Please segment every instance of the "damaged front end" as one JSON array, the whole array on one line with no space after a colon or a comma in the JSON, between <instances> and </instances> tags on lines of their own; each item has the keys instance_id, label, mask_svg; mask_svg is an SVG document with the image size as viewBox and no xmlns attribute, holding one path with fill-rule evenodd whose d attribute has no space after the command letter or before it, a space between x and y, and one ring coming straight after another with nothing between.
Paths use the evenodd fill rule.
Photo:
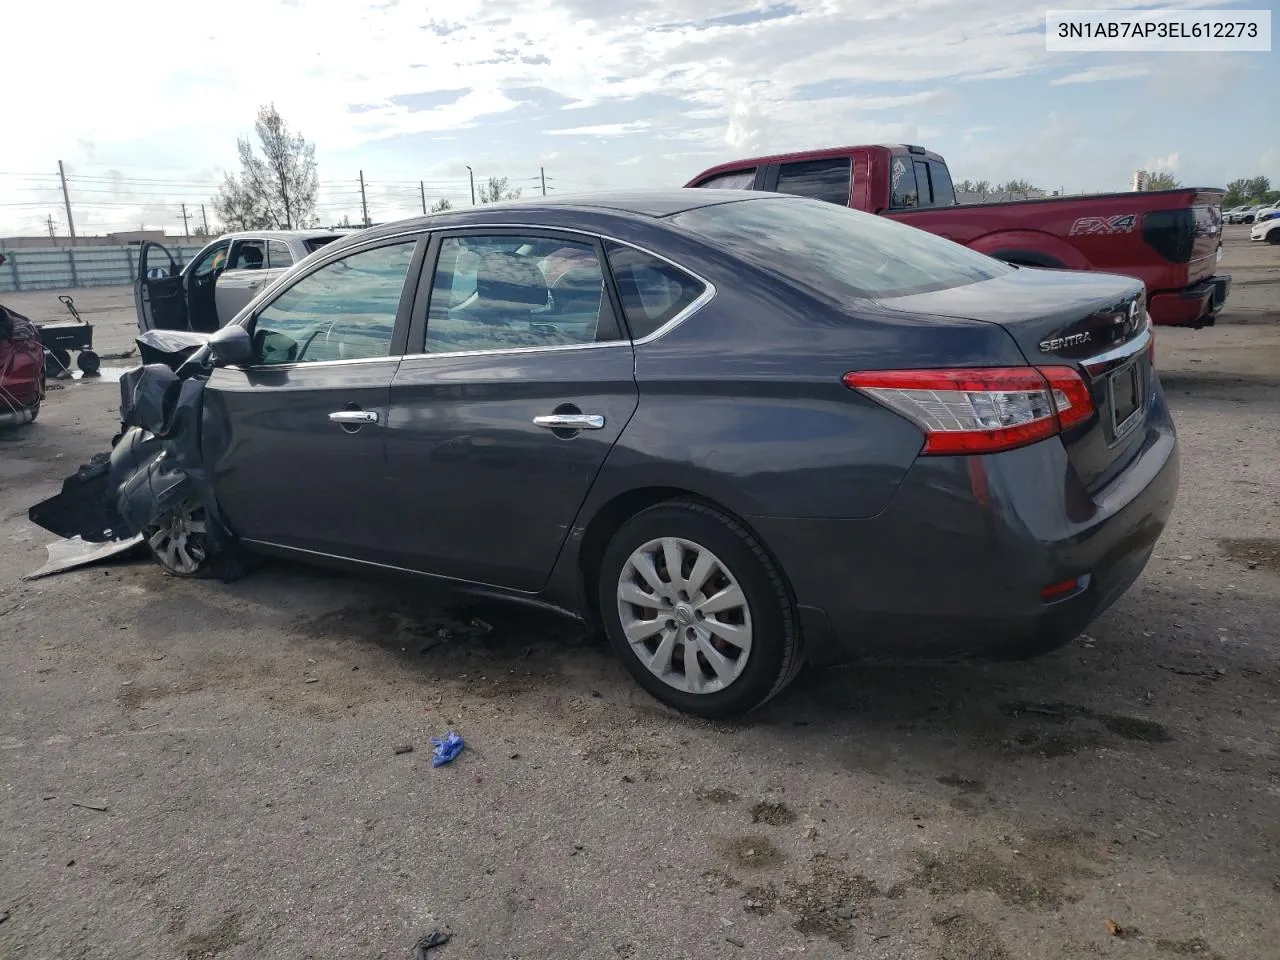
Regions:
<instances>
[{"instance_id":1,"label":"damaged front end","mask_svg":"<svg viewBox=\"0 0 1280 960\"><path fill-rule=\"evenodd\" d=\"M121 432L113 439L111 451L98 454L63 482L61 493L29 508L29 519L46 530L84 545L78 551L63 547L55 572L82 564L67 559L81 553L85 564L145 542L155 558L171 573L190 576L219 572L227 580L243 575L244 565L232 534L221 516L202 454L203 393L215 366L249 361L252 356L251 340L243 327L229 326L212 335L164 330L148 331L137 338L142 364L121 377Z\"/></svg>"}]
</instances>

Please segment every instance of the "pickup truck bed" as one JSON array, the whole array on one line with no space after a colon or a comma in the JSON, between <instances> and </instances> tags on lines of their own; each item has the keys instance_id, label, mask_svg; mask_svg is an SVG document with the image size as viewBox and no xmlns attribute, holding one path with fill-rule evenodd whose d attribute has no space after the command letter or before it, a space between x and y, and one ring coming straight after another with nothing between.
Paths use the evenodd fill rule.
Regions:
<instances>
[{"instance_id":1,"label":"pickup truck bed","mask_svg":"<svg viewBox=\"0 0 1280 960\"><path fill-rule=\"evenodd\" d=\"M686 185L693 187L733 187L804 195L893 218L1018 265L1115 273L1142 279L1148 291L1148 310L1155 324L1197 326L1212 324L1229 293L1230 276L1216 274L1221 245L1223 190L1199 188L1057 197L994 203L957 205L947 165L940 155L910 144L844 147L735 161L701 172Z\"/></svg>"}]
</instances>

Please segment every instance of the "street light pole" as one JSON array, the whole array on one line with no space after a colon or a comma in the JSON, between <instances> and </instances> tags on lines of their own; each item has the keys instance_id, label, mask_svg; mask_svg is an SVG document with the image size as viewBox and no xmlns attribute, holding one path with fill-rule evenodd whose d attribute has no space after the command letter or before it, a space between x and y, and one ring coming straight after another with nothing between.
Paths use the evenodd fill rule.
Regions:
<instances>
[{"instance_id":1,"label":"street light pole","mask_svg":"<svg viewBox=\"0 0 1280 960\"><path fill-rule=\"evenodd\" d=\"M475 190L474 173L470 165L465 165L469 173L472 206L476 205L476 197Z\"/></svg>"}]
</instances>

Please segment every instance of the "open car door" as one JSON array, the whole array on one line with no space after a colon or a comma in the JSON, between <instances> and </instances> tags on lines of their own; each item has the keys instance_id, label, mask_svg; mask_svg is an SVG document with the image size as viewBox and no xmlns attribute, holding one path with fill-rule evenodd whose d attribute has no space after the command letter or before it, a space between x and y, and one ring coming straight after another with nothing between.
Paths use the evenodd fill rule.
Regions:
<instances>
[{"instance_id":1,"label":"open car door","mask_svg":"<svg viewBox=\"0 0 1280 960\"><path fill-rule=\"evenodd\" d=\"M188 309L184 279L179 263L170 251L161 244L149 241L143 243L140 250L137 279L135 285L135 302L140 333L154 329L189 330Z\"/></svg>"}]
</instances>

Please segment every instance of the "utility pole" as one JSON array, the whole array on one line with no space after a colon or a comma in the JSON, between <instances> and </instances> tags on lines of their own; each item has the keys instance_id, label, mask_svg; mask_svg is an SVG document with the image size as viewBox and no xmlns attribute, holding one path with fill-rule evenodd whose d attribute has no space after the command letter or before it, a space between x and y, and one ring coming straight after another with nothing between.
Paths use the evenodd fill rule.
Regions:
<instances>
[{"instance_id":1,"label":"utility pole","mask_svg":"<svg viewBox=\"0 0 1280 960\"><path fill-rule=\"evenodd\" d=\"M205 204L201 203L201 212L206 238L209 234L209 229L206 210L205 209Z\"/></svg>"},{"instance_id":2,"label":"utility pole","mask_svg":"<svg viewBox=\"0 0 1280 960\"><path fill-rule=\"evenodd\" d=\"M55 246L56 244L55 229L51 214L47 218L47 222L48 232L51 240L55 240Z\"/></svg>"},{"instance_id":3,"label":"utility pole","mask_svg":"<svg viewBox=\"0 0 1280 960\"><path fill-rule=\"evenodd\" d=\"M540 166L541 192L542 196L546 197L546 183L545 168Z\"/></svg>"},{"instance_id":4,"label":"utility pole","mask_svg":"<svg viewBox=\"0 0 1280 960\"><path fill-rule=\"evenodd\" d=\"M420 189L422 212L424 215L428 213L425 197L425 189L424 182L420 180Z\"/></svg>"},{"instance_id":5,"label":"utility pole","mask_svg":"<svg viewBox=\"0 0 1280 960\"><path fill-rule=\"evenodd\" d=\"M185 203L181 204L183 222L184 224L184 239L189 239L190 236L188 228L188 216Z\"/></svg>"},{"instance_id":6,"label":"utility pole","mask_svg":"<svg viewBox=\"0 0 1280 960\"><path fill-rule=\"evenodd\" d=\"M58 160L59 172L68 224L72 247L76 245L76 234L72 214L63 162Z\"/></svg>"},{"instance_id":7,"label":"utility pole","mask_svg":"<svg viewBox=\"0 0 1280 960\"><path fill-rule=\"evenodd\" d=\"M363 171L359 171L360 188L362 201L363 221L363 225L367 228L370 224L368 213L367 202L365 188L365 182L363 176Z\"/></svg>"},{"instance_id":8,"label":"utility pole","mask_svg":"<svg viewBox=\"0 0 1280 960\"><path fill-rule=\"evenodd\" d=\"M476 197L475 188L474 173L470 165L465 165L469 173L472 206L476 206Z\"/></svg>"}]
</instances>

